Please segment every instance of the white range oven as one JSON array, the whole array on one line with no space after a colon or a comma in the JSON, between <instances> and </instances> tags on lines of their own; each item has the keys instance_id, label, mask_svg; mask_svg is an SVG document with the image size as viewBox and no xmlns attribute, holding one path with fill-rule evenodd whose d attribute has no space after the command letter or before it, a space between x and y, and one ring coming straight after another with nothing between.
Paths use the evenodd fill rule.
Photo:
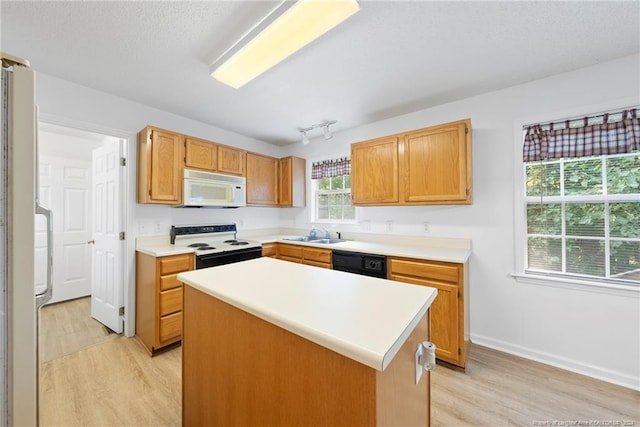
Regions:
<instances>
[{"instance_id":1,"label":"white range oven","mask_svg":"<svg viewBox=\"0 0 640 427\"><path fill-rule=\"evenodd\" d=\"M195 248L196 264L196 269L211 267L262 257L262 245L258 242L241 239L237 239L237 228L235 223L182 226L171 226L170 239L171 244L177 246Z\"/></svg>"}]
</instances>

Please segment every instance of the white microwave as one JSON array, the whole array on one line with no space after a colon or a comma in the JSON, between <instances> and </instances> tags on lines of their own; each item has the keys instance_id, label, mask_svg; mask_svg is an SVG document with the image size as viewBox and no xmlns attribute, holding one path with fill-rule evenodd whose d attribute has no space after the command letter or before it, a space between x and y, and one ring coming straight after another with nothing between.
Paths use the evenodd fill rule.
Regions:
<instances>
[{"instance_id":1,"label":"white microwave","mask_svg":"<svg viewBox=\"0 0 640 427\"><path fill-rule=\"evenodd\" d=\"M238 176L226 175L187 169L184 169L183 188L183 204L179 207L241 207L246 206L246 178Z\"/></svg>"}]
</instances>

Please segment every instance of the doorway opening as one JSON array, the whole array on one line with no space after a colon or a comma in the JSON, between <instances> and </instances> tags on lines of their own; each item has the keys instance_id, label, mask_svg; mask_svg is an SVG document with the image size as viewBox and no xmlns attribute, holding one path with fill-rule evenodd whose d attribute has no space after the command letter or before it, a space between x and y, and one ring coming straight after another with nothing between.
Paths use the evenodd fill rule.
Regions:
<instances>
[{"instance_id":1,"label":"doorway opening","mask_svg":"<svg viewBox=\"0 0 640 427\"><path fill-rule=\"evenodd\" d=\"M126 139L47 123L39 123L38 160L39 165L38 192L40 203L53 211L53 295L49 305L61 303L83 310L90 307L86 325L100 321L106 333L93 333L101 341L108 332L123 333L123 315L125 286L124 263L125 246L121 234L124 230L126 207L124 193L126 178L121 159L126 158ZM42 217L37 216L35 245L36 287L44 285L46 280L45 261L38 262L40 258L46 259L46 228ZM87 346L91 345L86 336L79 340L69 336L55 340L73 342ZM76 328L71 325L61 325L70 333L86 334L86 329ZM46 348L40 348L46 354Z\"/></svg>"}]
</instances>

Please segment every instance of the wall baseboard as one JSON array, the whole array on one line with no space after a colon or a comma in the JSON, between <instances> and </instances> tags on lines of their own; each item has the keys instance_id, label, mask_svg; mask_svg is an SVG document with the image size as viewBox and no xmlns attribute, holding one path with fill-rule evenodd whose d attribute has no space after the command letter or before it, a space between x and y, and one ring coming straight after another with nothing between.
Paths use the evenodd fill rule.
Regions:
<instances>
[{"instance_id":1,"label":"wall baseboard","mask_svg":"<svg viewBox=\"0 0 640 427\"><path fill-rule=\"evenodd\" d=\"M636 377L623 373L610 370L604 368L583 363L579 361L561 357L555 355L521 346L487 337L475 334L471 334L471 342L480 345L535 361L607 382L635 390L640 392L640 377Z\"/></svg>"}]
</instances>

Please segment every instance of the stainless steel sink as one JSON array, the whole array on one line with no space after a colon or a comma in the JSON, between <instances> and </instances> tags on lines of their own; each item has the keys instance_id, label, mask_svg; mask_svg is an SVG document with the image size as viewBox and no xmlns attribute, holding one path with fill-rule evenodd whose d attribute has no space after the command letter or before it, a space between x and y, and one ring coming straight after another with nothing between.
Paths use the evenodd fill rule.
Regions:
<instances>
[{"instance_id":1,"label":"stainless steel sink","mask_svg":"<svg viewBox=\"0 0 640 427\"><path fill-rule=\"evenodd\" d=\"M332 244L339 243L347 241L346 239L332 238L313 239L309 236L289 236L281 238L282 240L293 241L313 243L324 244Z\"/></svg>"},{"instance_id":2,"label":"stainless steel sink","mask_svg":"<svg viewBox=\"0 0 640 427\"><path fill-rule=\"evenodd\" d=\"M324 239L320 239L310 240L307 242L311 243L330 244L340 243L343 242L347 241L346 239L332 238L326 238Z\"/></svg>"},{"instance_id":3,"label":"stainless steel sink","mask_svg":"<svg viewBox=\"0 0 640 427\"><path fill-rule=\"evenodd\" d=\"M310 241L310 237L308 236L289 236L288 237L284 237L281 239L285 240L292 241L309 242Z\"/></svg>"}]
</instances>

